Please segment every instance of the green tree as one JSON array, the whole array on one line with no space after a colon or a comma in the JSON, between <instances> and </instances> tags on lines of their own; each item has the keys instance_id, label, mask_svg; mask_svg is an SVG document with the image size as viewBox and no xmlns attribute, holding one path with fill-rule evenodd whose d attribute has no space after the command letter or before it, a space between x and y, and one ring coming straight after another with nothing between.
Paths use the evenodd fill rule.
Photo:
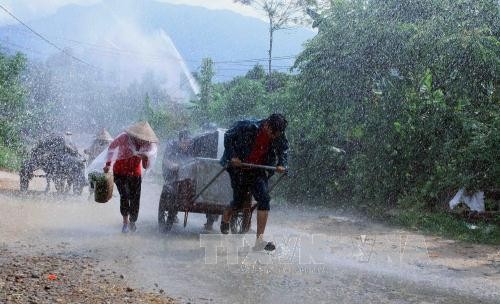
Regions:
<instances>
[{"instance_id":1,"label":"green tree","mask_svg":"<svg viewBox=\"0 0 500 304\"><path fill-rule=\"evenodd\" d=\"M301 176L291 188L297 195L306 192L332 197L356 197L358 202L393 203L411 193L417 194L433 206L444 203L451 193L464 186L472 190L492 188L499 184L498 170L494 164L498 159L494 142L497 137L488 130L496 130L499 113L498 85L500 45L498 41L498 26L491 20L498 20L498 8L492 0L474 1L389 1L339 0L331 2L331 8L316 16L320 22L318 35L310 41L296 63L299 73L291 94L292 99L289 106L294 163ZM333 153L335 147L342 147L347 154ZM312 184L304 182L314 179L321 175L320 182Z\"/></svg>"},{"instance_id":2,"label":"green tree","mask_svg":"<svg viewBox=\"0 0 500 304\"><path fill-rule=\"evenodd\" d=\"M26 98L25 100L26 93L21 84L21 77L26 65L26 58L18 52L15 56L11 56L0 53L0 167L14 168L18 165L16 156L22 152L22 143L21 132L23 124L24 115L27 110L25 106Z\"/></svg>"},{"instance_id":3,"label":"green tree","mask_svg":"<svg viewBox=\"0 0 500 304\"><path fill-rule=\"evenodd\" d=\"M209 107L213 97L213 85L212 80L215 74L213 60L209 58L204 58L201 65L200 72L197 76L197 79L200 85L200 92L198 96L198 100L196 102L197 106L196 106L194 115L197 120L201 123L209 121Z\"/></svg>"},{"instance_id":4,"label":"green tree","mask_svg":"<svg viewBox=\"0 0 500 304\"><path fill-rule=\"evenodd\" d=\"M166 103L153 106L150 97L146 93L143 103L143 107L142 114L140 118L141 120L148 121L155 132L160 139L170 137L175 134L181 129L189 128L189 113L181 106L173 104L174 103L168 104Z\"/></svg>"},{"instance_id":5,"label":"green tree","mask_svg":"<svg viewBox=\"0 0 500 304\"><path fill-rule=\"evenodd\" d=\"M272 90L272 57L274 33L279 30L287 28L294 24L299 24L303 19L303 4L308 1L302 0L234 0L234 2L251 6L263 12L268 20L269 26L269 37L268 60L268 90Z\"/></svg>"},{"instance_id":6,"label":"green tree","mask_svg":"<svg viewBox=\"0 0 500 304\"><path fill-rule=\"evenodd\" d=\"M210 108L211 118L223 126L228 126L237 120L250 117L258 117L262 115L263 104L266 97L266 92L263 82L248 79L244 77L239 77L234 79L231 83L219 86L216 91L214 101Z\"/></svg>"},{"instance_id":7,"label":"green tree","mask_svg":"<svg viewBox=\"0 0 500 304\"><path fill-rule=\"evenodd\" d=\"M263 66L259 64L256 64L253 68L246 73L245 77L249 79L256 80L262 80L266 77L266 73Z\"/></svg>"},{"instance_id":8,"label":"green tree","mask_svg":"<svg viewBox=\"0 0 500 304\"><path fill-rule=\"evenodd\" d=\"M25 110L24 106L25 100L25 92L21 84L21 76L26 66L26 58L21 54L19 53L11 57L0 53L0 108L2 128L4 144L9 145L14 142L17 137L16 134L10 131L18 132L17 123ZM10 139L13 139L11 143Z\"/></svg>"}]
</instances>

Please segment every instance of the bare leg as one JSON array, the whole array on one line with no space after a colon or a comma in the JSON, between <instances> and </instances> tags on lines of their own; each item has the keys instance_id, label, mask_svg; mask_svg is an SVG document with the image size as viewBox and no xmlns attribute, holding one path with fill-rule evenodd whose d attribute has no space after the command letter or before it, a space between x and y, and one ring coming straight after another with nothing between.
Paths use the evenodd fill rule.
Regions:
<instances>
[{"instance_id":1,"label":"bare leg","mask_svg":"<svg viewBox=\"0 0 500 304\"><path fill-rule=\"evenodd\" d=\"M257 238L262 238L265 231L266 226L268 217L268 212L270 211L264 210L258 210L257 215Z\"/></svg>"},{"instance_id":2,"label":"bare leg","mask_svg":"<svg viewBox=\"0 0 500 304\"><path fill-rule=\"evenodd\" d=\"M268 212L270 211L264 210L258 210L257 215L257 235L256 242L254 248L254 250L261 250L263 249L267 251L272 251L276 249L276 246L271 242L267 242L263 240L263 236L267 222L268 216Z\"/></svg>"},{"instance_id":3,"label":"bare leg","mask_svg":"<svg viewBox=\"0 0 500 304\"><path fill-rule=\"evenodd\" d=\"M123 216L123 224L128 224L129 223L128 216L127 214L127 216Z\"/></svg>"}]
</instances>

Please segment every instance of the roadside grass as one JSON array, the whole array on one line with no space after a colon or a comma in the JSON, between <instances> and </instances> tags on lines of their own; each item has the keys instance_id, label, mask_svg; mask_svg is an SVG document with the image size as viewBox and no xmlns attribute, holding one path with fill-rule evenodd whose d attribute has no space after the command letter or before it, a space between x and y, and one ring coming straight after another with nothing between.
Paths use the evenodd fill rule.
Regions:
<instances>
[{"instance_id":1,"label":"roadside grass","mask_svg":"<svg viewBox=\"0 0 500 304\"><path fill-rule=\"evenodd\" d=\"M0 168L5 169L9 171L18 171L20 168L21 164L21 160L15 151L4 146L0 145Z\"/></svg>"},{"instance_id":2,"label":"roadside grass","mask_svg":"<svg viewBox=\"0 0 500 304\"><path fill-rule=\"evenodd\" d=\"M449 212L435 208L431 209L423 202L411 198L407 198L400 201L397 205L389 207L371 202L366 202L363 204L356 204L348 200L334 206L326 204L322 205L331 208L352 214L359 214L365 216L369 219L382 224L398 227L429 235L433 235L455 240L473 243L496 245L500 245L500 214L495 218L488 220L477 220L470 222L466 219Z\"/></svg>"},{"instance_id":3,"label":"roadside grass","mask_svg":"<svg viewBox=\"0 0 500 304\"><path fill-rule=\"evenodd\" d=\"M468 242L497 245L500 245L500 227L498 223L500 219L498 218L491 223L481 221L474 223L468 223L463 219L457 218L451 214L441 211L430 211L414 209L406 210L400 209L390 215L389 220L392 224L403 227L422 232L426 234L431 234L453 239Z\"/></svg>"}]
</instances>

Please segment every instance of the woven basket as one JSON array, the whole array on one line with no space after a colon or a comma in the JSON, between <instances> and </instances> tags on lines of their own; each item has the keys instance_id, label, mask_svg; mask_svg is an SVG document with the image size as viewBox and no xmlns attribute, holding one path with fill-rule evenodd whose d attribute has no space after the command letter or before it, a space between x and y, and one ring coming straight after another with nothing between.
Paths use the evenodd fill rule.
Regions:
<instances>
[{"instance_id":1,"label":"woven basket","mask_svg":"<svg viewBox=\"0 0 500 304\"><path fill-rule=\"evenodd\" d=\"M93 173L89 175L90 182L93 184L94 190L94 200L99 203L104 203L108 202L111 198L113 193L114 183L114 179L112 173Z\"/></svg>"}]
</instances>

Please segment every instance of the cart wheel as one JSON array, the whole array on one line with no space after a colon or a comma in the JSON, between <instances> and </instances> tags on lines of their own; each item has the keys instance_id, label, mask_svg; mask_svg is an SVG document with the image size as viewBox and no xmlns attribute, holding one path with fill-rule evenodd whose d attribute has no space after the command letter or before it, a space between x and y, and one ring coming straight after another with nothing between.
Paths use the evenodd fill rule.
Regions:
<instances>
[{"instance_id":1,"label":"cart wheel","mask_svg":"<svg viewBox=\"0 0 500 304\"><path fill-rule=\"evenodd\" d=\"M235 212L231 218L230 225L231 232L234 234L243 234L248 232L250 228L251 224L251 212L248 210L245 210L241 211Z\"/></svg>"},{"instance_id":2,"label":"cart wheel","mask_svg":"<svg viewBox=\"0 0 500 304\"><path fill-rule=\"evenodd\" d=\"M160 199L158 211L158 219L159 231L162 233L167 233L171 230L177 215L177 211L171 205L169 209L169 200L167 199L168 193L162 192Z\"/></svg>"}]
</instances>

